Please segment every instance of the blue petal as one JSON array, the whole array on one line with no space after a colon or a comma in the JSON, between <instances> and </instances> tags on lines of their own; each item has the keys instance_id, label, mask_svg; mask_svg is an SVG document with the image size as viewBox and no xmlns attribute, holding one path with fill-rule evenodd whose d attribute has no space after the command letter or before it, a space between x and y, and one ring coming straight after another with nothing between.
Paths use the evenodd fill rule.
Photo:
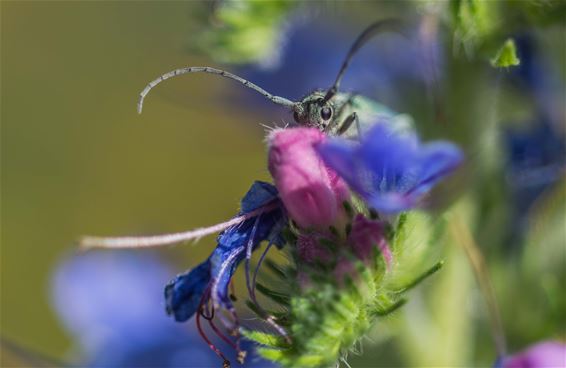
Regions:
<instances>
[{"instance_id":1,"label":"blue petal","mask_svg":"<svg viewBox=\"0 0 566 368\"><path fill-rule=\"evenodd\" d=\"M414 167L414 159L417 154L418 144L418 138L413 132L402 134L394 132L389 126L387 122L382 122L371 129L363 140L358 152L359 157L365 170L371 172L374 179L367 184L372 186L371 192L379 191L383 192L391 190L402 191L417 173L418 169Z\"/></svg>"},{"instance_id":2,"label":"blue petal","mask_svg":"<svg viewBox=\"0 0 566 368\"><path fill-rule=\"evenodd\" d=\"M278 199L278 192L275 186L269 183L259 181L255 181L244 197L241 202L241 209L240 214L245 214L253 211L262 206L266 205L275 200ZM279 208L270 214L272 217L273 222L271 232L265 239L259 241L267 240L271 242L279 248L284 247L285 241L281 234L281 230L285 227L287 220L281 203L279 201Z\"/></svg>"},{"instance_id":3,"label":"blue petal","mask_svg":"<svg viewBox=\"0 0 566 368\"><path fill-rule=\"evenodd\" d=\"M353 189L360 193L364 191L363 183L358 176L361 170L358 159L356 160L356 147L353 142L341 139L330 139L326 143L317 145L315 148L328 166L333 168L344 180L350 184Z\"/></svg>"},{"instance_id":4,"label":"blue petal","mask_svg":"<svg viewBox=\"0 0 566 368\"><path fill-rule=\"evenodd\" d=\"M350 141L340 138L335 138L317 147L319 153L327 165L334 170L348 183L350 187L366 200L371 207L386 213L394 213L410 209L417 206L421 197L425 194L439 181L454 170L463 161L463 155L459 148L449 142L435 142L425 145L421 145L416 134L412 132L401 133L393 131L386 121L382 121L375 124L366 135L360 144L355 145Z\"/></svg>"},{"instance_id":5,"label":"blue petal","mask_svg":"<svg viewBox=\"0 0 566 368\"><path fill-rule=\"evenodd\" d=\"M228 309L232 307L228 291L230 281L237 267L245 257L245 250L249 243L254 250L263 240L268 240L280 247L284 244L281 231L288 221L281 204L270 211L250 218L237 225L231 227L220 233L217 239L217 246L207 260L189 272L179 275L166 286L165 293L167 313L172 314L177 321L185 321L192 317L197 311L205 292L210 288L210 296L216 305ZM277 199L278 193L275 187L268 183L256 181L242 199L240 215L253 211Z\"/></svg>"},{"instance_id":6,"label":"blue petal","mask_svg":"<svg viewBox=\"0 0 566 368\"><path fill-rule=\"evenodd\" d=\"M422 147L421 154L422 157L419 164L423 169L419 180L410 191L418 194L427 192L439 181L445 176L451 172L461 164L464 158L463 154L459 148L448 142L440 142L430 143Z\"/></svg>"},{"instance_id":7,"label":"blue petal","mask_svg":"<svg viewBox=\"0 0 566 368\"><path fill-rule=\"evenodd\" d=\"M276 187L271 184L264 182L259 181L255 181L244 197L241 202L241 211L243 214L248 213L272 201L277 198L278 194Z\"/></svg>"},{"instance_id":8,"label":"blue petal","mask_svg":"<svg viewBox=\"0 0 566 368\"><path fill-rule=\"evenodd\" d=\"M188 272L178 275L166 285L165 290L166 310L169 315L173 315L176 321L181 322L188 320L196 312L210 281L210 274L211 262L208 260Z\"/></svg>"},{"instance_id":9,"label":"blue petal","mask_svg":"<svg viewBox=\"0 0 566 368\"><path fill-rule=\"evenodd\" d=\"M245 251L250 241L253 251L263 240L269 240L276 244L281 241L280 232L282 228L286 223L286 219L281 208L279 208L270 212L248 219L241 224L228 229L219 235L218 240L218 245L210 258L212 266L211 270L212 280L211 297L216 304L228 309L232 307L228 292L229 283L237 267L245 257L246 253Z\"/></svg>"},{"instance_id":10,"label":"blue petal","mask_svg":"<svg viewBox=\"0 0 566 368\"><path fill-rule=\"evenodd\" d=\"M418 203L418 197L413 195L414 196L409 196L394 192L390 192L386 193L383 193L373 196L368 199L368 203L370 207L377 209L384 213L392 214L400 212L409 210L416 207Z\"/></svg>"}]
</instances>

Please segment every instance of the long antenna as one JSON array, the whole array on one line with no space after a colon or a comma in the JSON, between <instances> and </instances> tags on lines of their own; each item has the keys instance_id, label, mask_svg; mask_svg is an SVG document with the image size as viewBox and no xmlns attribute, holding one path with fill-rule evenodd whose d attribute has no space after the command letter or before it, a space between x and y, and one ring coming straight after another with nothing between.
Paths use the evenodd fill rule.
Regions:
<instances>
[{"instance_id":1,"label":"long antenna","mask_svg":"<svg viewBox=\"0 0 566 368\"><path fill-rule=\"evenodd\" d=\"M295 108L296 103L285 98L273 95L251 82L234 74L222 70L209 67L186 67L171 71L162 75L148 84L140 94L140 96L137 107L138 114L141 114L144 100L148 93L158 84L170 78L185 74L201 72L213 74L232 79L240 83L249 88L258 92L275 104L281 105L293 109Z\"/></svg>"},{"instance_id":2,"label":"long antenna","mask_svg":"<svg viewBox=\"0 0 566 368\"><path fill-rule=\"evenodd\" d=\"M391 31L403 34L403 25L401 21L397 19L384 19L386 20L381 20L374 23L369 26L360 34L351 47L340 69L334 83L327 93L324 98L325 102L332 98L338 91L342 78L350 63L353 57L361 47L362 47L373 37L383 31Z\"/></svg>"}]
</instances>

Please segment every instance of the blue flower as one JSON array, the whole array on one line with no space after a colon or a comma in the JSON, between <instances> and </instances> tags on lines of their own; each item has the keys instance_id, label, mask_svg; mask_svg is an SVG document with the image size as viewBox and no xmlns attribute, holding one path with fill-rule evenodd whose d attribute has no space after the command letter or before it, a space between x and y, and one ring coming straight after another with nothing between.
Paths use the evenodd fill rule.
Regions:
<instances>
[{"instance_id":1,"label":"blue flower","mask_svg":"<svg viewBox=\"0 0 566 368\"><path fill-rule=\"evenodd\" d=\"M402 133L394 132L387 124L387 120L376 124L370 129L359 144L340 138L333 138L317 147L319 153L328 166L335 170L361 197L365 199L370 207L385 213L395 213L416 207L424 195L431 190L433 186L450 173L463 161L463 155L459 148L450 143L439 141L426 144L421 144L415 132L406 132Z\"/></svg>"},{"instance_id":2,"label":"blue flower","mask_svg":"<svg viewBox=\"0 0 566 368\"><path fill-rule=\"evenodd\" d=\"M266 240L275 245L280 246L284 244L280 233L287 221L282 207L277 197L278 193L274 186L267 183L256 181L242 200L240 215L248 214L265 206L271 205L265 211L223 231L217 238L218 245L207 260L195 268L174 278L165 288L166 307L168 313L173 315L175 319L180 322L188 320L203 306L212 300L214 308L220 307L229 310L234 310L228 292L230 281L237 267L246 257L250 251L255 249L262 241Z\"/></svg>"},{"instance_id":3,"label":"blue flower","mask_svg":"<svg viewBox=\"0 0 566 368\"><path fill-rule=\"evenodd\" d=\"M217 357L208 347L199 344L200 338L195 330L188 330L170 320L162 311L162 286L172 271L152 252L141 253L130 251L116 251L114 252L91 252L70 257L61 262L54 275L52 285L52 300L55 311L66 328L78 343L81 354L75 364L86 367L193 367L213 366L217 363Z\"/></svg>"}]
</instances>

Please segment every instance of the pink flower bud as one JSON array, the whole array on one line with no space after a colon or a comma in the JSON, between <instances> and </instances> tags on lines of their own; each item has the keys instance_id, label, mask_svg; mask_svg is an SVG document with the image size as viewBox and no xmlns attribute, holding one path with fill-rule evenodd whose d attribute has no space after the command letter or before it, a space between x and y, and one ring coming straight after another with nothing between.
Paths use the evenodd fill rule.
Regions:
<instances>
[{"instance_id":1,"label":"pink flower bud","mask_svg":"<svg viewBox=\"0 0 566 368\"><path fill-rule=\"evenodd\" d=\"M386 240L384 232L384 226L382 222L367 219L364 215L358 214L354 219L348 240L356 256L362 260L369 260L374 251L374 247L378 247L384 258L388 269L390 269L392 261L392 255Z\"/></svg>"},{"instance_id":2,"label":"pink flower bud","mask_svg":"<svg viewBox=\"0 0 566 368\"><path fill-rule=\"evenodd\" d=\"M346 277L348 277L354 280L358 277L358 274L353 263L349 260L343 258L339 259L333 271L333 273L340 286L343 286L345 281Z\"/></svg>"},{"instance_id":3,"label":"pink flower bud","mask_svg":"<svg viewBox=\"0 0 566 368\"><path fill-rule=\"evenodd\" d=\"M322 132L313 128L294 128L274 131L269 138L269 171L273 177L280 196L291 218L304 228L326 228L336 222L341 210L342 202L349 198L349 191L344 181L333 171L327 167L319 157L314 147L325 141L326 137Z\"/></svg>"},{"instance_id":4,"label":"pink flower bud","mask_svg":"<svg viewBox=\"0 0 566 368\"><path fill-rule=\"evenodd\" d=\"M299 257L304 261L311 263L317 261L321 262L325 262L330 261L331 255L328 249L320 245L318 237L315 235L310 234L308 235L300 235L297 241L297 245Z\"/></svg>"}]
</instances>

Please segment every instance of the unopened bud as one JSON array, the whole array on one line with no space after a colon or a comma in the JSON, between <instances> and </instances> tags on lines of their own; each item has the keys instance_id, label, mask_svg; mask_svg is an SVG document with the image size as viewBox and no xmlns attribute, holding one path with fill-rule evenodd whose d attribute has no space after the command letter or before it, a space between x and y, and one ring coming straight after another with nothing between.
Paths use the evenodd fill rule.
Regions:
<instances>
[{"instance_id":1,"label":"unopened bud","mask_svg":"<svg viewBox=\"0 0 566 368\"><path fill-rule=\"evenodd\" d=\"M344 181L333 171L327 167L319 157L314 147L324 141L326 137L322 132L313 128L295 128L274 131L269 138L269 171L273 177L280 196L291 218L300 226L306 228L327 228L335 223L339 214L342 210L342 202L348 198L349 191Z\"/></svg>"}]
</instances>

